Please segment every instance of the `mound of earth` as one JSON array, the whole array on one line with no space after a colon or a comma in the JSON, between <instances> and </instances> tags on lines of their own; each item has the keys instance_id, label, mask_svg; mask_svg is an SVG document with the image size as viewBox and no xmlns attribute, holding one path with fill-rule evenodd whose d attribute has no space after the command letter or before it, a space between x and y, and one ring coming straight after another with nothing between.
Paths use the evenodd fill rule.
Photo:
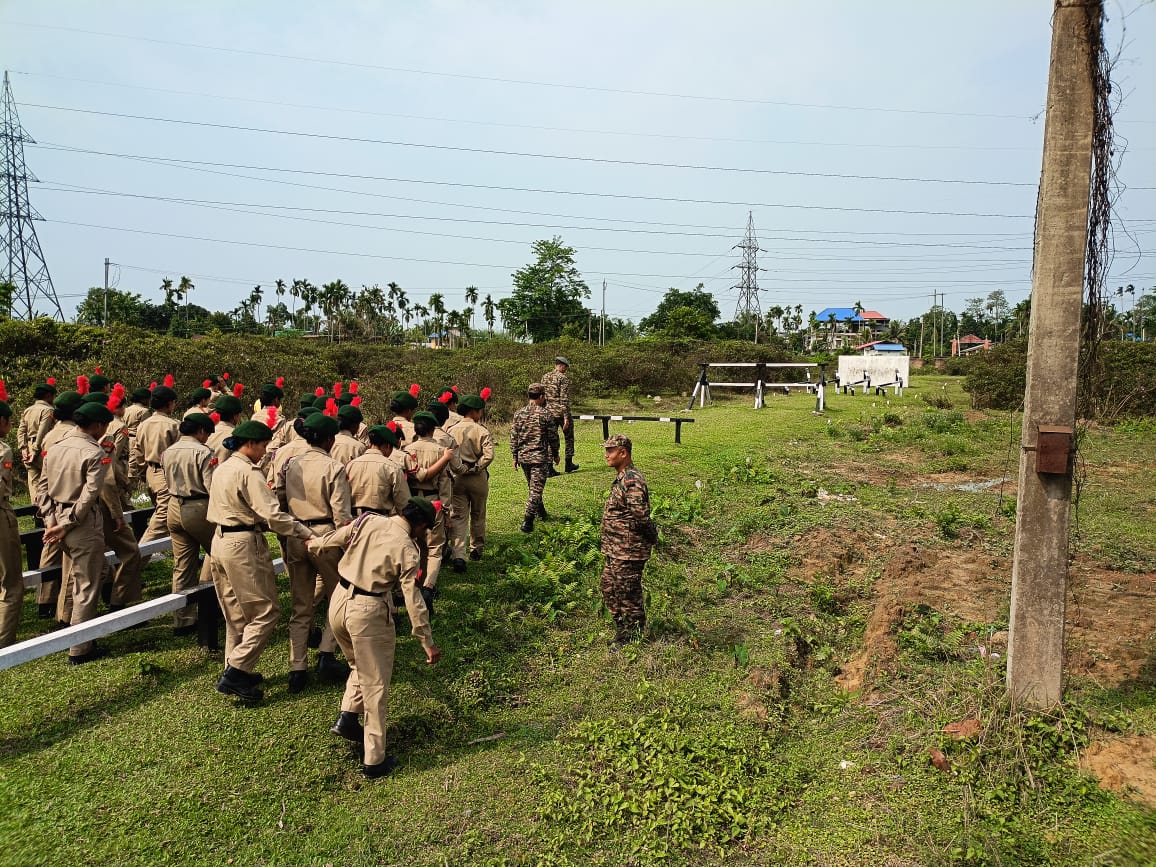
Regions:
<instances>
[{"instance_id":1,"label":"mound of earth","mask_svg":"<svg viewBox=\"0 0 1156 867\"><path fill-rule=\"evenodd\" d=\"M1135 798L1150 807L1156 808L1156 736L1136 736L1093 742L1085 753L1081 761L1081 767L1097 777L1101 788Z\"/></svg>"}]
</instances>

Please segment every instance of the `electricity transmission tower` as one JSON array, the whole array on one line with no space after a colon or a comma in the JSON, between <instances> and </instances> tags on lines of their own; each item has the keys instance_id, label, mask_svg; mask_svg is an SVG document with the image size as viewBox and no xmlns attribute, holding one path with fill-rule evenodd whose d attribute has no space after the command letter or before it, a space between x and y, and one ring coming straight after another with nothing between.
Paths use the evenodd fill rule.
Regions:
<instances>
[{"instance_id":1,"label":"electricity transmission tower","mask_svg":"<svg viewBox=\"0 0 1156 867\"><path fill-rule=\"evenodd\" d=\"M30 320L43 313L64 319L36 233L34 221L44 219L30 204L27 184L38 180L26 169L23 143L35 143L21 126L9 81L9 73L4 72L2 117L0 121L0 146L3 150L0 176L3 186L0 208L3 224L0 235L0 281L14 285L11 316Z\"/></svg>"},{"instance_id":2,"label":"electricity transmission tower","mask_svg":"<svg viewBox=\"0 0 1156 867\"><path fill-rule=\"evenodd\" d=\"M757 274L759 270L757 263L757 254L761 251L755 235L753 223L753 212L749 212L745 240L731 249L742 249L742 260L732 268L739 268L740 282L731 288L739 289L735 318L736 323L754 322L755 335L753 341L757 343L761 312Z\"/></svg>"}]
</instances>

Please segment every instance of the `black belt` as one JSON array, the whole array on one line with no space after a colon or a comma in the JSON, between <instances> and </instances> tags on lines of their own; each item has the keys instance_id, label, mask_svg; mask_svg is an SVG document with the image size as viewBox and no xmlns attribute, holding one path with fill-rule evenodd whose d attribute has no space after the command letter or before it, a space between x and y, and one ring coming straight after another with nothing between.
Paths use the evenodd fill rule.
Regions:
<instances>
[{"instance_id":1,"label":"black belt","mask_svg":"<svg viewBox=\"0 0 1156 867\"><path fill-rule=\"evenodd\" d=\"M146 461L147 466L156 469L163 469L162 463L156 462Z\"/></svg>"},{"instance_id":2,"label":"black belt","mask_svg":"<svg viewBox=\"0 0 1156 867\"><path fill-rule=\"evenodd\" d=\"M339 579L339 585L346 589L349 589L354 596L365 596L379 598L384 598L384 592L373 593L362 589L343 578Z\"/></svg>"},{"instance_id":3,"label":"black belt","mask_svg":"<svg viewBox=\"0 0 1156 867\"><path fill-rule=\"evenodd\" d=\"M299 522L307 526L316 526L330 524L335 524L335 521L331 518L323 518L321 519L299 520Z\"/></svg>"},{"instance_id":4,"label":"black belt","mask_svg":"<svg viewBox=\"0 0 1156 867\"><path fill-rule=\"evenodd\" d=\"M413 489L414 493L423 495L438 494L440 489L426 489L416 488Z\"/></svg>"},{"instance_id":5,"label":"black belt","mask_svg":"<svg viewBox=\"0 0 1156 867\"><path fill-rule=\"evenodd\" d=\"M76 505L73 503L59 503L55 503L57 508L70 508Z\"/></svg>"},{"instance_id":6,"label":"black belt","mask_svg":"<svg viewBox=\"0 0 1156 867\"><path fill-rule=\"evenodd\" d=\"M390 513L380 509L363 506L354 506L353 510L356 515L359 515L369 513L388 516Z\"/></svg>"},{"instance_id":7,"label":"black belt","mask_svg":"<svg viewBox=\"0 0 1156 867\"><path fill-rule=\"evenodd\" d=\"M191 501L208 500L210 496L206 493L198 493L185 496L174 495L175 499L183 503Z\"/></svg>"},{"instance_id":8,"label":"black belt","mask_svg":"<svg viewBox=\"0 0 1156 867\"><path fill-rule=\"evenodd\" d=\"M262 528L258 525L237 525L233 526L229 525L219 525L219 529L223 533L252 532L260 532Z\"/></svg>"}]
</instances>

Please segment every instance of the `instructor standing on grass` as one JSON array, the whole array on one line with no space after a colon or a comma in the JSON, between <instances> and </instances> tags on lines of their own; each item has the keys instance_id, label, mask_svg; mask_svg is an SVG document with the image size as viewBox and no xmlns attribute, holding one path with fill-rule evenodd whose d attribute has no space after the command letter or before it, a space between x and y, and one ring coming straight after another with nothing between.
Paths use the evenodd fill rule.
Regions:
<instances>
[{"instance_id":1,"label":"instructor standing on grass","mask_svg":"<svg viewBox=\"0 0 1156 867\"><path fill-rule=\"evenodd\" d=\"M565 441L565 472L570 473L580 469L573 459L575 452L573 423L571 417L570 382L567 375L569 363L565 357L559 355L555 360L555 368L544 375L541 382L545 389L546 407L554 426L550 442L552 463L556 465L560 462L559 445L559 429L563 433ZM550 476L558 475L557 470L550 468Z\"/></svg>"}]
</instances>

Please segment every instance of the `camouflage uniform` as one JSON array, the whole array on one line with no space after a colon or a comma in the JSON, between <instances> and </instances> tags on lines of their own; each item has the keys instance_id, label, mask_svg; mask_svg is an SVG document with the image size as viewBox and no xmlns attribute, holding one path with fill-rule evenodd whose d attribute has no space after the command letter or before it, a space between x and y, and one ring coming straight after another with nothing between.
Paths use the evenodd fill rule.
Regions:
<instances>
[{"instance_id":1,"label":"camouflage uniform","mask_svg":"<svg viewBox=\"0 0 1156 867\"><path fill-rule=\"evenodd\" d=\"M552 421L552 427L550 435L550 455L553 463L559 463L559 430L563 431L565 442L565 457L567 466L572 465L575 452L574 441L574 428L572 423L564 427L565 422L571 415L570 394L570 383L566 374L554 368L544 375L541 382L545 389L547 411Z\"/></svg>"},{"instance_id":2,"label":"camouflage uniform","mask_svg":"<svg viewBox=\"0 0 1156 867\"><path fill-rule=\"evenodd\" d=\"M525 511L525 521L532 525L535 516L544 511L543 496L550 461L549 444L551 432L555 427L545 407L530 403L515 412L511 429L511 449L515 463L523 469L528 483L529 495Z\"/></svg>"},{"instance_id":3,"label":"camouflage uniform","mask_svg":"<svg viewBox=\"0 0 1156 867\"><path fill-rule=\"evenodd\" d=\"M631 463L620 471L612 485L601 523L601 552L605 558L601 581L603 601L615 621L618 641L628 640L636 630L641 631L645 624L642 582L643 569L657 538L657 530L651 517L649 495L646 480ZM611 437L607 444L613 443L616 437Z\"/></svg>"}]
</instances>

